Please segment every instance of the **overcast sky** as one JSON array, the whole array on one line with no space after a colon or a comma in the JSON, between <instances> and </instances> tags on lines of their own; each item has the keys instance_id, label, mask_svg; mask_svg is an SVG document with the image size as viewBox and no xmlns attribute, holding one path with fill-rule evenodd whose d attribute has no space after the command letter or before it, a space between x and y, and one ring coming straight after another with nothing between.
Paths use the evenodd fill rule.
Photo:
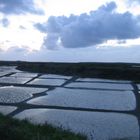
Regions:
<instances>
[{"instance_id":1,"label":"overcast sky","mask_svg":"<svg viewBox=\"0 0 140 140\"><path fill-rule=\"evenodd\" d=\"M36 61L71 62L135 62L140 63L140 0L72 0L0 0L0 60L13 60Z\"/></svg>"}]
</instances>

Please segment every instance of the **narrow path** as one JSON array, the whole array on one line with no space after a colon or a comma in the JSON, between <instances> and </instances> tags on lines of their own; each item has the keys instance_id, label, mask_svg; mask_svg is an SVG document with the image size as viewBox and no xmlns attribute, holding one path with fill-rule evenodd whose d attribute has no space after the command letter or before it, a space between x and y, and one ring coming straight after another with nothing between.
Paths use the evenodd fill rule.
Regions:
<instances>
[{"instance_id":1,"label":"narrow path","mask_svg":"<svg viewBox=\"0 0 140 140\"><path fill-rule=\"evenodd\" d=\"M77 76L73 76L73 77L69 79L63 84L62 83L61 87L67 86L66 85L76 81L77 78L78 80L78 77Z\"/></svg>"},{"instance_id":2,"label":"narrow path","mask_svg":"<svg viewBox=\"0 0 140 140\"><path fill-rule=\"evenodd\" d=\"M5 77L11 76L12 75L16 73L17 72L10 72L6 74L0 76L0 78Z\"/></svg>"},{"instance_id":3,"label":"narrow path","mask_svg":"<svg viewBox=\"0 0 140 140\"><path fill-rule=\"evenodd\" d=\"M102 83L115 84L123 84L121 85L126 84L131 84L131 82L122 82L118 81L120 82L115 81L117 82L112 81L114 82L109 81L111 82L107 81L81 81L79 80L74 82L88 83Z\"/></svg>"},{"instance_id":4,"label":"narrow path","mask_svg":"<svg viewBox=\"0 0 140 140\"><path fill-rule=\"evenodd\" d=\"M22 103L17 103L13 104L9 103L8 104L4 104L2 105L12 106L17 106L18 108L16 110L9 114L9 116L13 116L16 115L21 112L28 109L54 109L63 110L80 111L95 112L110 113L122 113L120 114L124 113L122 114L136 115L136 112L134 111L126 111L114 110L98 109L87 108L71 107L67 107L57 106L41 105L37 105ZM0 104L1 105L3 104Z\"/></svg>"},{"instance_id":5,"label":"narrow path","mask_svg":"<svg viewBox=\"0 0 140 140\"><path fill-rule=\"evenodd\" d=\"M136 98L136 110L140 115L140 95L138 87L135 83L132 83L132 85L134 89L134 94Z\"/></svg>"},{"instance_id":6,"label":"narrow path","mask_svg":"<svg viewBox=\"0 0 140 140\"><path fill-rule=\"evenodd\" d=\"M38 74L38 75L32 78L28 81L25 83L23 84L25 85L32 81L41 76L41 74Z\"/></svg>"},{"instance_id":7,"label":"narrow path","mask_svg":"<svg viewBox=\"0 0 140 140\"><path fill-rule=\"evenodd\" d=\"M135 96L136 100L136 104L135 115L137 117L139 126L139 138L140 136L140 95L138 87L136 84L136 83L133 82L132 85L134 89L134 92L133 92Z\"/></svg>"},{"instance_id":8,"label":"narrow path","mask_svg":"<svg viewBox=\"0 0 140 140\"><path fill-rule=\"evenodd\" d=\"M23 87L27 87L42 88L53 88L62 87L70 89L78 89L93 90L101 90L106 91L104 90L109 91L133 91L135 90L130 90L116 89L111 89L97 88L92 88L78 87L66 87L67 84L71 82L69 80L68 82L66 81L65 83L59 86L55 85L38 85L24 84L10 83L0 83L1 86L12 86Z\"/></svg>"}]
</instances>

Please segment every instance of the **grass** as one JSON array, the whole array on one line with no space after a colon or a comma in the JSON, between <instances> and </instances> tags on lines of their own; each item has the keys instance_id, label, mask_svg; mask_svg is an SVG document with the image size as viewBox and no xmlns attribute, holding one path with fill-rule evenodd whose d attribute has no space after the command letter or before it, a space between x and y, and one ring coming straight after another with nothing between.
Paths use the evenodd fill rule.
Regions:
<instances>
[{"instance_id":1,"label":"grass","mask_svg":"<svg viewBox=\"0 0 140 140\"><path fill-rule=\"evenodd\" d=\"M138 81L139 83L140 75L140 64L122 63L53 63L33 62L19 62L17 65L19 70L34 72L41 73L47 73L65 75L71 75L75 76L84 77L105 78L110 79L127 80ZM136 65L137 67L132 67Z\"/></svg>"},{"instance_id":2,"label":"grass","mask_svg":"<svg viewBox=\"0 0 140 140\"><path fill-rule=\"evenodd\" d=\"M30 123L26 120L19 120L11 118L7 116L4 116L0 114L0 140L84 140L88 139L86 137L79 134L74 134L70 132L63 130L60 128L55 128L51 126L46 124L44 125L35 125Z\"/></svg>"},{"instance_id":3,"label":"grass","mask_svg":"<svg viewBox=\"0 0 140 140\"><path fill-rule=\"evenodd\" d=\"M42 73L47 73L65 75L70 75L82 77L105 78L106 79L131 80L136 82L140 82L140 64L134 63L101 63L103 62L97 63L96 62L90 63L86 62L78 63L68 63L50 62L34 62L16 61L0 61L0 66L4 66L3 65L7 66L11 66L13 65L18 66L19 71L20 70L33 72Z\"/></svg>"}]
</instances>

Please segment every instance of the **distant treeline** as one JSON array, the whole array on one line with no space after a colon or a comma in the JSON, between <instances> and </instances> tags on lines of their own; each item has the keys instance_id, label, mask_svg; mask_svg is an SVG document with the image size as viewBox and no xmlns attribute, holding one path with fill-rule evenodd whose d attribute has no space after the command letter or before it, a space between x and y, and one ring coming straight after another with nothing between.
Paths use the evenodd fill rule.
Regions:
<instances>
[{"instance_id":1,"label":"distant treeline","mask_svg":"<svg viewBox=\"0 0 140 140\"><path fill-rule=\"evenodd\" d=\"M140 64L128 63L64 63L42 62L32 62L14 61L2 61L1 60L0 65L17 65L19 70L29 71L32 72L47 73L56 74L67 75L71 75L83 77L91 77L100 78L119 79L132 80L136 81L140 81Z\"/></svg>"}]
</instances>

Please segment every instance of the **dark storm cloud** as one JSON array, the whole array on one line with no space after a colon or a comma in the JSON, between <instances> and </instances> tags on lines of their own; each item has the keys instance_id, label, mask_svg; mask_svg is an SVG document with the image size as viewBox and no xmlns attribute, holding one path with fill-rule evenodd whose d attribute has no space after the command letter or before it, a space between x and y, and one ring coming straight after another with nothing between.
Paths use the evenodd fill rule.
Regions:
<instances>
[{"instance_id":1,"label":"dark storm cloud","mask_svg":"<svg viewBox=\"0 0 140 140\"><path fill-rule=\"evenodd\" d=\"M1 23L3 27L8 27L10 23L8 19L6 18L2 18L4 19L0 20L0 24Z\"/></svg>"},{"instance_id":2,"label":"dark storm cloud","mask_svg":"<svg viewBox=\"0 0 140 140\"><path fill-rule=\"evenodd\" d=\"M43 45L49 48L52 47L56 47L58 40L59 39L64 47L69 48L87 47L88 46L100 44L108 40L113 39L123 40L128 39L132 39L140 37L140 28L139 23L140 21L138 17L134 17L131 13L127 12L123 13L119 13L115 12L116 6L117 5L113 2L112 2L102 6L97 10L96 11L92 11L88 14L85 13L80 15L81 16L72 15L68 17L64 16L60 16L58 17L52 16L48 19L47 24L38 24L37 29L38 29L42 32L46 32L47 34L44 40L44 44Z\"/></svg>"},{"instance_id":3,"label":"dark storm cloud","mask_svg":"<svg viewBox=\"0 0 140 140\"><path fill-rule=\"evenodd\" d=\"M28 12L28 13L37 14L43 14L43 11L36 7L34 3L34 0L0 0L0 12L4 13L5 14L24 14Z\"/></svg>"}]
</instances>

